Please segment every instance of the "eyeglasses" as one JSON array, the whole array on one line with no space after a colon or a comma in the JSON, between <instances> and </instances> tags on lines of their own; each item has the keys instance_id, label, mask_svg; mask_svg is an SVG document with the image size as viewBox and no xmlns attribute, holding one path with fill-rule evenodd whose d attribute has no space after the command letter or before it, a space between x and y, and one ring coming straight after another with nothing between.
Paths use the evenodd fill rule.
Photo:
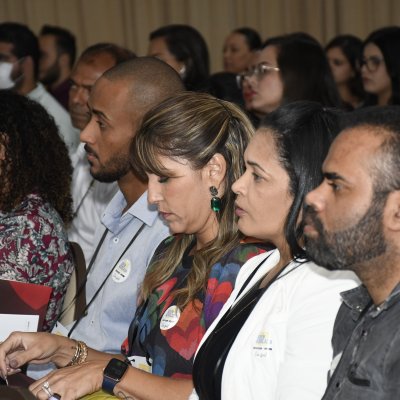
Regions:
<instances>
[{"instance_id":1,"label":"eyeglasses","mask_svg":"<svg viewBox=\"0 0 400 400\"><path fill-rule=\"evenodd\" d=\"M381 58L377 56L370 56L372 57L363 58L360 63L360 67L363 67L361 66L365 65L368 71L372 73L376 71L382 62L384 62L385 61Z\"/></svg>"},{"instance_id":2,"label":"eyeglasses","mask_svg":"<svg viewBox=\"0 0 400 400\"><path fill-rule=\"evenodd\" d=\"M240 88L242 88L243 84L244 81L250 79L253 75L259 81L266 75L271 72L273 71L277 71L281 70L277 67L272 66L264 62L256 65L250 68L246 71L236 76L236 80L239 87Z\"/></svg>"}]
</instances>

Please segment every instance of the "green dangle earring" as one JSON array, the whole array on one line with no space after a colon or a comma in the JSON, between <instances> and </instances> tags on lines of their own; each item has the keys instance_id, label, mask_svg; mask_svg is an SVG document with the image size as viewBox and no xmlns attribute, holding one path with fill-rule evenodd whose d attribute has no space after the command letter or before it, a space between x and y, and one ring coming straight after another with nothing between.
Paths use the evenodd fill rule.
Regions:
<instances>
[{"instance_id":1,"label":"green dangle earring","mask_svg":"<svg viewBox=\"0 0 400 400\"><path fill-rule=\"evenodd\" d=\"M211 186L209 189L212 196L211 203L211 209L215 212L219 212L221 209L221 199L222 198L218 197L218 191L216 187L215 186Z\"/></svg>"}]
</instances>

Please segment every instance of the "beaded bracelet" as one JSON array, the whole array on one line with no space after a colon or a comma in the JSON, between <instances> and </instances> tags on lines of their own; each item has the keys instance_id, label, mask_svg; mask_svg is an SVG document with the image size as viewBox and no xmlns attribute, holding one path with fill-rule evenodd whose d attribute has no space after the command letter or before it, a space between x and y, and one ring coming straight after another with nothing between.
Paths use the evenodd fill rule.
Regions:
<instances>
[{"instance_id":1,"label":"beaded bracelet","mask_svg":"<svg viewBox=\"0 0 400 400\"><path fill-rule=\"evenodd\" d=\"M86 360L88 353L88 348L86 344L84 342L80 341L76 341L76 350L74 355L71 360L66 366L79 365L86 361Z\"/></svg>"}]
</instances>

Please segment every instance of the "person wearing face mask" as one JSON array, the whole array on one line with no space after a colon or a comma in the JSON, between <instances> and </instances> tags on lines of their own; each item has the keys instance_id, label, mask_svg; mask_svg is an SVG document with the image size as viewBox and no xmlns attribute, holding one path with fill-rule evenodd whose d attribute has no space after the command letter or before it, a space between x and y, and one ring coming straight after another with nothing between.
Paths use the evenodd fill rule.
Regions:
<instances>
[{"instance_id":1,"label":"person wearing face mask","mask_svg":"<svg viewBox=\"0 0 400 400\"><path fill-rule=\"evenodd\" d=\"M59 130L61 136L67 146L70 156L74 153L79 143L79 131L73 128L68 112L53 98L39 81L39 62L40 54L38 40L32 31L26 26L18 23L10 22L0 23L0 89L9 89L21 95L27 96L41 104L54 119Z\"/></svg>"}]
</instances>

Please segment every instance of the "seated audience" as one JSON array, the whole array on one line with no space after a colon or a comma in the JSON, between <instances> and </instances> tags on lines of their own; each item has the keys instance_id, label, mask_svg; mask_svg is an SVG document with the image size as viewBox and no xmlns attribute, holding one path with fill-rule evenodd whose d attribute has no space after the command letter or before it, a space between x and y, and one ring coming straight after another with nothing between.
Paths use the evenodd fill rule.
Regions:
<instances>
[{"instance_id":1,"label":"seated audience","mask_svg":"<svg viewBox=\"0 0 400 400\"><path fill-rule=\"evenodd\" d=\"M363 43L363 56L361 62L361 70L364 89L368 96L365 103L367 105L386 105L391 104L400 105L400 27L385 27L377 30L371 33Z\"/></svg>"},{"instance_id":2,"label":"seated audience","mask_svg":"<svg viewBox=\"0 0 400 400\"><path fill-rule=\"evenodd\" d=\"M81 247L85 257L86 265L89 265L91 259L96 246L95 239L95 233L105 209L118 190L118 182L101 182L94 179L91 174L84 143L81 143L73 157L73 165L74 169L72 181L73 217L68 233L70 240L77 242ZM72 72L71 81L70 97L69 97L71 117L73 125L80 130L84 129L88 122L90 113L88 106L89 94L96 80L107 70L116 65L136 57L131 51L111 43L98 43L85 49L79 58Z\"/></svg>"},{"instance_id":3,"label":"seated audience","mask_svg":"<svg viewBox=\"0 0 400 400\"><path fill-rule=\"evenodd\" d=\"M187 90L194 91L208 91L209 81L209 54L206 42L198 30L188 25L175 24L177 25L168 25L157 29L150 33L149 41L148 55L158 58L165 62L175 69L181 77Z\"/></svg>"},{"instance_id":4,"label":"seated audience","mask_svg":"<svg viewBox=\"0 0 400 400\"><path fill-rule=\"evenodd\" d=\"M258 52L254 64L244 73L240 75L240 83L247 81L253 93L250 102L252 110L259 115L266 115L282 105L298 100L307 100L316 101L325 106L338 106L341 102L324 51L315 39L305 33L297 33L271 38L265 42L262 50Z\"/></svg>"},{"instance_id":5,"label":"seated audience","mask_svg":"<svg viewBox=\"0 0 400 400\"><path fill-rule=\"evenodd\" d=\"M136 309L139 289L157 246L169 235L169 228L159 216L155 205L148 205L147 196L147 181L131 170L129 159L129 144L135 135L146 112L163 100L183 90L183 84L176 71L162 61L149 57L138 57L109 68L90 89L90 93L86 107L89 111L89 121L81 133L81 139L84 144L86 168L81 170L98 181L117 183L118 190L103 211L99 223L96 217L92 222L95 233L93 237L93 254L87 267L87 278L84 283L86 294L81 290L77 291L86 295L86 308L77 315L73 323L67 320L68 325L62 333L76 340L90 341L92 348L101 351L113 353L120 352L121 344L125 337ZM108 63L116 61L108 51L98 58L88 58L98 69ZM29 369L30 376L35 377L43 373L43 365L31 365ZM78 71L91 71L86 64L77 63ZM78 91L82 98L86 95L88 87L80 87ZM94 76L84 73L85 80L79 83L90 83L86 78Z\"/></svg>"},{"instance_id":6,"label":"seated audience","mask_svg":"<svg viewBox=\"0 0 400 400\"><path fill-rule=\"evenodd\" d=\"M261 47L261 40L258 32L251 28L244 27L236 29L226 38L223 50L223 56L224 72L214 73L210 78L210 87L209 92L215 96L221 99L233 102L244 109L244 102L241 88L237 83L237 74L246 70L251 64L253 57L253 53Z\"/></svg>"},{"instance_id":7,"label":"seated audience","mask_svg":"<svg viewBox=\"0 0 400 400\"><path fill-rule=\"evenodd\" d=\"M234 195L230 190L231 185L243 171L243 152L253 132L250 122L236 106L205 94L183 93L166 100L147 113L131 147L131 159L135 170L148 176L148 201L157 206L160 214L175 235L163 242L157 251L144 281L141 294L141 306L137 311L124 346L125 354L119 356L98 352L87 347L85 343L50 334L13 333L0 347L0 368L3 375L8 364L9 373L28 361L39 363L54 361L58 367L65 367L32 384L30 388L35 395L41 397L44 388L60 394L62 398L76 399L101 388L121 398L150 399L187 399L192 387L191 377L193 356L200 339L219 311L232 290L239 269L248 259L264 251L260 246L241 242L242 236L237 229L234 207ZM135 366L127 367L126 358Z\"/></svg>"},{"instance_id":8,"label":"seated audience","mask_svg":"<svg viewBox=\"0 0 400 400\"><path fill-rule=\"evenodd\" d=\"M75 37L68 30L56 26L44 25L40 31L39 40L40 57L39 64L39 79L45 86L51 95L68 111L68 104L69 90L71 86L70 75L75 62L76 52L76 48Z\"/></svg>"},{"instance_id":9,"label":"seated audience","mask_svg":"<svg viewBox=\"0 0 400 400\"><path fill-rule=\"evenodd\" d=\"M60 313L66 288L74 268L72 256L64 224L68 224L71 219L71 204L70 187L72 171L66 147L59 135L53 120L38 103L9 91L0 91L0 174L1 178L0 193L0 278L45 285L53 288L43 327L44 330L51 330Z\"/></svg>"},{"instance_id":10,"label":"seated audience","mask_svg":"<svg viewBox=\"0 0 400 400\"><path fill-rule=\"evenodd\" d=\"M339 35L334 38L326 45L325 50L334 79L340 96L343 103L353 110L361 106L365 97L365 93L363 89L361 76L360 65L362 50L362 42L358 37L351 35Z\"/></svg>"},{"instance_id":11,"label":"seated audience","mask_svg":"<svg viewBox=\"0 0 400 400\"><path fill-rule=\"evenodd\" d=\"M169 234L168 227L159 216L155 205L148 205L147 196L147 181L130 169L129 154L129 145L135 135L146 112L163 100L184 89L177 73L165 63L150 57L139 57L121 63L106 71L96 82L91 90L87 105L90 117L89 122L81 133L81 139L84 144L90 175L99 182L117 182L119 189L102 213L100 224L94 221L97 226L94 241L93 255L89 264L86 285L86 309L68 329L68 336L77 340L89 341L96 350L114 353L119 352L137 305L137 298L140 286L157 247Z\"/></svg>"},{"instance_id":12,"label":"seated audience","mask_svg":"<svg viewBox=\"0 0 400 400\"><path fill-rule=\"evenodd\" d=\"M70 156L74 153L79 143L79 132L73 128L69 114L45 88L39 81L39 63L40 55L38 39L30 29L26 26L18 23L8 22L0 23L0 62L2 62L3 73L0 77L0 89L10 89L16 92L40 103L54 119L59 130L59 133L67 146Z\"/></svg>"},{"instance_id":13,"label":"seated audience","mask_svg":"<svg viewBox=\"0 0 400 400\"><path fill-rule=\"evenodd\" d=\"M322 400L347 400L351 399L380 400L400 399L400 335L399 324L400 302L400 186L399 172L400 158L400 115L398 106L362 108L349 114L341 132L332 145L323 165L324 180L318 188L307 195L304 219L307 252L314 261L330 270L350 270L355 272L363 284L357 288L342 294L343 302L336 319L332 341L334 356L331 366L329 385Z\"/></svg>"},{"instance_id":14,"label":"seated audience","mask_svg":"<svg viewBox=\"0 0 400 400\"><path fill-rule=\"evenodd\" d=\"M243 233L274 244L277 249L251 259L241 269L233 292L216 319L204 336L194 362L193 378L198 397L203 400L218 399L298 399L305 400L320 399L326 387L326 377L332 355L331 342L332 330L337 311L341 303L340 292L356 285L353 273L341 272L330 272L319 267L309 260L304 249L303 229L301 219L305 194L322 181L321 166L330 144L339 129L337 114L314 102L294 102L278 109L265 118L245 151L246 172L231 186L237 197L235 203L239 229Z\"/></svg>"}]
</instances>

